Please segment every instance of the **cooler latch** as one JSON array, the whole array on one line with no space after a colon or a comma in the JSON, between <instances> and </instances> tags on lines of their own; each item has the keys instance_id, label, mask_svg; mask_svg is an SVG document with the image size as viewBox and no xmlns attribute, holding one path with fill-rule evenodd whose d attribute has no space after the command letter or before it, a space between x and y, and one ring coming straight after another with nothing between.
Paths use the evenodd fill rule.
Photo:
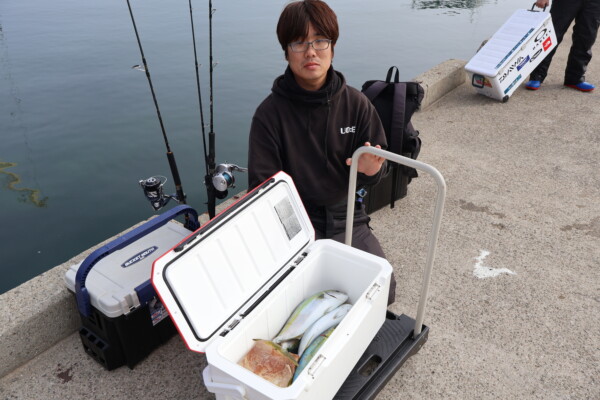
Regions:
<instances>
[{"instance_id":1,"label":"cooler latch","mask_svg":"<svg viewBox=\"0 0 600 400\"><path fill-rule=\"evenodd\" d=\"M378 292L381 287L381 285L374 283L373 285L365 295L366 299L371 300L376 293Z\"/></svg>"},{"instance_id":2,"label":"cooler latch","mask_svg":"<svg viewBox=\"0 0 600 400\"><path fill-rule=\"evenodd\" d=\"M323 363L326 359L326 357L321 354L317 358L312 364L309 368L308 372L308 376L309 375L314 378L317 372Z\"/></svg>"},{"instance_id":3,"label":"cooler latch","mask_svg":"<svg viewBox=\"0 0 600 400\"><path fill-rule=\"evenodd\" d=\"M225 336L239 324L243 318L247 316L274 290L294 269L305 259L309 252L303 252L300 256L296 258L291 267L276 280L274 284L259 297L250 307L240 314L241 318L235 320L222 332L221 332L220 336Z\"/></svg>"}]
</instances>

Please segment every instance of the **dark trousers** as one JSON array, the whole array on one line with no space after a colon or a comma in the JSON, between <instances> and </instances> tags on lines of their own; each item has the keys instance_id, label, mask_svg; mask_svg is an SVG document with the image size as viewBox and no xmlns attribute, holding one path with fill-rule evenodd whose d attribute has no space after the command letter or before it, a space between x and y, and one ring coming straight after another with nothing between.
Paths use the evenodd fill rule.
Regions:
<instances>
[{"instance_id":1,"label":"dark trousers","mask_svg":"<svg viewBox=\"0 0 600 400\"><path fill-rule=\"evenodd\" d=\"M600 0L553 0L550 12L557 39L557 45L560 44L571 23L575 21L572 38L573 43L569 53L564 79L564 84L577 84L584 81L587 66L592 56L592 47L595 42L600 22ZM545 81L549 67L556 51L556 47L538 66L530 75L531 80Z\"/></svg>"},{"instance_id":2,"label":"dark trousers","mask_svg":"<svg viewBox=\"0 0 600 400\"><path fill-rule=\"evenodd\" d=\"M332 239L341 243L345 243L346 205L342 205L325 208L318 210L312 209L308 209L311 221L315 230L315 239L323 239L327 238ZM381 257L385 259L385 255L378 240L368 225L370 218L366 213L363 206L355 210L354 221L352 235L352 247L356 248ZM388 305L393 303L395 300L396 280L392 272L388 297Z\"/></svg>"}]
</instances>

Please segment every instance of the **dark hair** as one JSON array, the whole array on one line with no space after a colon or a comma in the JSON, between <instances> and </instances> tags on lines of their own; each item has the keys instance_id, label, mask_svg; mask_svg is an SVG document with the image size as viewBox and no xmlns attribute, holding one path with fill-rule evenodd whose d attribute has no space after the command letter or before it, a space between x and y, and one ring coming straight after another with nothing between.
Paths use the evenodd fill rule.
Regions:
<instances>
[{"instance_id":1,"label":"dark hair","mask_svg":"<svg viewBox=\"0 0 600 400\"><path fill-rule=\"evenodd\" d=\"M320 0L304 0L290 3L285 7L280 16L277 26L277 33L278 39L285 53L286 59L288 54L288 45L292 42L304 38L308 35L309 23L321 34L332 41L332 52L339 35L339 29L336 15L330 7L324 2Z\"/></svg>"}]
</instances>

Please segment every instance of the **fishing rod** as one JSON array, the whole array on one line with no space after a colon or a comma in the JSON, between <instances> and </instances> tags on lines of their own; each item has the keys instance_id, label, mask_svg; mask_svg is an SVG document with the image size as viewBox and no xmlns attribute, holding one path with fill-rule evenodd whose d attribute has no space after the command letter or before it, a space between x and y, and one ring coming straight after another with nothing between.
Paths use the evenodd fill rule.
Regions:
<instances>
[{"instance_id":1,"label":"fishing rod","mask_svg":"<svg viewBox=\"0 0 600 400\"><path fill-rule=\"evenodd\" d=\"M186 203L180 177L174 155L170 147L160 111L149 70L142 46L137 27L130 3L130 0L126 0L141 56L144 70L149 84L153 100L156 110L167 152L167 156L176 189L176 195L165 195L163 192L163 186L166 181L165 177L151 177L147 179L139 181L146 197L150 202L154 210L156 211L164 207L169 200L173 199L179 203L184 204ZM186 223L188 218L186 214Z\"/></svg>"},{"instance_id":2,"label":"fishing rod","mask_svg":"<svg viewBox=\"0 0 600 400\"><path fill-rule=\"evenodd\" d=\"M216 10L212 8L212 0L209 0L209 36L210 82L210 126L208 155L207 151L205 125L200 84L199 67L193 17L193 9L191 0L189 0L189 7L196 77L197 90L199 106L206 172L204 182L207 189L207 203L209 216L212 220L216 213L216 199L226 198L229 187L235 187L234 171L244 172L248 170L234 164L224 163L216 165L215 158L215 144L213 94L213 73L214 67L212 47L212 16ZM147 77L167 150L167 155L177 191L176 195L164 195L163 186L166 181L166 177L158 176L139 181L147 198L156 212L165 205L171 198L185 205L185 198L173 152L171 151L153 86L149 70L129 0L127 0L128 7L142 59L143 67ZM186 224L188 219L186 214Z\"/></svg>"},{"instance_id":3,"label":"fishing rod","mask_svg":"<svg viewBox=\"0 0 600 400\"><path fill-rule=\"evenodd\" d=\"M194 23L193 16L193 9L191 0L189 0L189 9L191 26L192 38L194 57L196 78L197 90L201 123L201 128L203 144L206 172L207 177L209 173L209 167L206 142L205 125L202 101L200 82L199 70L199 66L197 54L197 48L196 44Z\"/></svg>"},{"instance_id":4,"label":"fishing rod","mask_svg":"<svg viewBox=\"0 0 600 400\"><path fill-rule=\"evenodd\" d=\"M207 203L209 217L213 218L215 214L216 200L216 195L214 186L212 183L212 176L214 173L216 168L215 161L215 143L214 120L213 108L214 104L213 91L213 72L214 68L213 57L213 51L212 18L215 11L212 7L212 0L209 0L209 80L210 96L209 100L210 120L209 145L209 152L207 160L208 172L205 178L205 184L207 188L207 194L208 198Z\"/></svg>"},{"instance_id":5,"label":"fishing rod","mask_svg":"<svg viewBox=\"0 0 600 400\"><path fill-rule=\"evenodd\" d=\"M209 84L210 93L209 100L210 121L209 144L208 157L205 152L205 156L207 171L204 181L207 189L207 205L209 217L212 219L216 213L216 199L222 199L227 196L229 187L234 187L235 181L233 171L244 172L248 170L233 164L224 163L217 165L215 161L216 155L215 145L216 139L216 135L214 131L214 107L213 84L213 72L216 65L213 60L213 40L212 17L216 10L212 6L212 0L209 0ZM204 137L204 123L203 125L203 139ZM191 0L190 1L190 14L191 12ZM195 50L195 39L194 41L194 52ZM192 33L193 31L193 21L192 23ZM200 89L198 93L200 97Z\"/></svg>"}]
</instances>

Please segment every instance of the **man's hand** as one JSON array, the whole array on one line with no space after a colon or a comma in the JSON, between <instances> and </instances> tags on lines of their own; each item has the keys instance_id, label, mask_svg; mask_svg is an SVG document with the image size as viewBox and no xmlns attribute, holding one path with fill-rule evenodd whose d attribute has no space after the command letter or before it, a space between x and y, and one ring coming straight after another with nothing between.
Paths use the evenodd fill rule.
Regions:
<instances>
[{"instance_id":1,"label":"man's hand","mask_svg":"<svg viewBox=\"0 0 600 400\"><path fill-rule=\"evenodd\" d=\"M368 176L372 176L379 172L382 165L385 160L385 158L377 156L373 154L369 153L363 153L358 160L358 166L357 168L358 172L362 173ZM345 163L349 166L351 165L352 159L348 158ZM364 146L371 146L370 142L365 142ZM381 149L381 145L377 145L374 147Z\"/></svg>"},{"instance_id":2,"label":"man's hand","mask_svg":"<svg viewBox=\"0 0 600 400\"><path fill-rule=\"evenodd\" d=\"M540 8L544 8L549 5L549 0L537 0L535 4L536 6Z\"/></svg>"}]
</instances>

